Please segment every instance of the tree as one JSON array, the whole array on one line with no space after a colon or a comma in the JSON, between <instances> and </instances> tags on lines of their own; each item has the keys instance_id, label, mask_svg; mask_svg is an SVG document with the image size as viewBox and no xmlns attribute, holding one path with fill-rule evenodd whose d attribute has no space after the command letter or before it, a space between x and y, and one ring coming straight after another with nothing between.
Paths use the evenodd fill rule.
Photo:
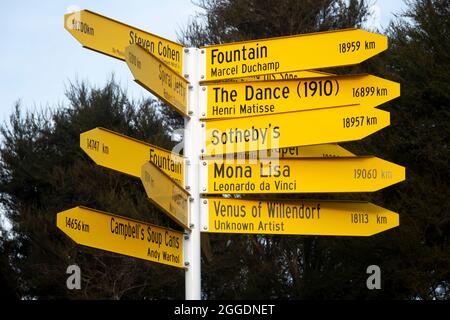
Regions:
<instances>
[{"instance_id":1,"label":"tree","mask_svg":"<svg viewBox=\"0 0 450 320\"><path fill-rule=\"evenodd\" d=\"M360 27L368 15L368 6L364 0L353 0L349 1L337 0L304 1L290 0L278 1L274 0L200 0L197 5L205 12L198 15L185 29L180 31L179 41L192 46L200 46L210 44L217 44L245 40L251 40L271 37L354 27Z\"/></svg>"},{"instance_id":2,"label":"tree","mask_svg":"<svg viewBox=\"0 0 450 320\"><path fill-rule=\"evenodd\" d=\"M450 69L450 0L416 0L408 2L409 7L387 30L391 45L380 72L402 84L402 95L391 111L392 117L395 121L391 129L393 138L385 145L386 151L391 157L406 165L408 174L407 181L399 187L397 196L403 212L402 219L407 228L412 228L408 232L409 239L408 246L401 245L402 253L412 267L405 270L413 280L405 285L411 297L415 294L424 299L450 297L450 249L449 245L450 217L449 189L450 173L448 165L449 153L449 136L450 76L445 70Z\"/></svg>"},{"instance_id":3,"label":"tree","mask_svg":"<svg viewBox=\"0 0 450 320\"><path fill-rule=\"evenodd\" d=\"M212 261L205 261L203 268L204 283L203 290L208 298L305 298L340 297L338 292L323 291L322 287L343 287L338 279L353 279L355 272L336 278L335 261L331 259L335 238L331 238L281 236L211 235ZM179 40L189 46L198 46L214 43L224 43L234 41L263 38L354 27L360 27L368 15L368 8L365 1L265 1L247 1L243 0L217 1L201 1L199 5L206 11L182 31ZM365 275L365 266L359 274Z\"/></svg>"},{"instance_id":4,"label":"tree","mask_svg":"<svg viewBox=\"0 0 450 320\"><path fill-rule=\"evenodd\" d=\"M448 202L448 99L449 23L449 1L422 1L409 2L409 10L387 29L390 40L390 50L367 62L350 68L333 69L337 73L368 72L401 82L403 97L381 107L391 111L392 123L390 127L364 140L344 145L357 154L372 154L407 167L407 182L371 194L326 195L327 198L366 200L400 213L400 227L368 238L222 235L210 234L212 258L203 262L203 289L207 298L273 298L342 299L415 299L448 298L449 289ZM365 1L262 1L240 0L204 0L199 4L205 11L180 33L180 40L189 45L198 46L210 44L362 26L369 13ZM368 290L366 286L367 267L373 264L379 265L382 273L382 290ZM325 195L307 195L312 198L323 198Z\"/></svg>"},{"instance_id":5,"label":"tree","mask_svg":"<svg viewBox=\"0 0 450 320\"><path fill-rule=\"evenodd\" d=\"M40 299L69 297L80 299L121 299L182 298L184 278L181 270L77 245L56 228L56 213L80 205L119 214L163 226L169 226L175 229L180 228L149 203L139 180L97 166L79 149L79 136L81 132L100 126L168 148L174 143L169 140L167 125L173 123L165 119L159 103L149 99L136 102L127 100L126 93L112 80L100 89L92 88L84 83L70 84L67 93L70 106L61 106L53 111L22 113L19 104L11 116L8 124L1 127L2 143L0 150L0 201L13 225L14 237L4 249L11 263L13 272L3 262L1 273L17 279L16 296L23 298L36 298ZM80 266L82 278L82 289L70 291L66 287L67 267L73 264Z\"/></svg>"}]
</instances>

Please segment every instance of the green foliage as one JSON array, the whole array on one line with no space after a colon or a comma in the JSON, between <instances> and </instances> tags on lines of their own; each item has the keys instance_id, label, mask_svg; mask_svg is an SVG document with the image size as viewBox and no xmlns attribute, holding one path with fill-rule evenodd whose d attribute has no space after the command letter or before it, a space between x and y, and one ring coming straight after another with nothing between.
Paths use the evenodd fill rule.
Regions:
<instances>
[{"instance_id":1,"label":"green foliage","mask_svg":"<svg viewBox=\"0 0 450 320\"><path fill-rule=\"evenodd\" d=\"M81 132L100 126L165 147L170 148L171 144L164 118L159 111L162 107L155 101L147 100L132 103L112 79L102 89L90 88L85 83L70 84L67 94L70 105L51 111L22 114L18 105L9 122L0 129L3 141L0 151L0 200L6 215L13 223L14 239L7 241L6 252L17 274L16 295L20 297L53 298L71 297L79 299L162 298L182 298L183 271L76 245L69 238L56 228L56 213L80 205L115 213L164 226L179 228L150 204L139 180L96 166L79 148L79 136ZM82 275L82 290L66 290L66 268L72 264L80 265Z\"/></svg>"},{"instance_id":2,"label":"green foliage","mask_svg":"<svg viewBox=\"0 0 450 320\"><path fill-rule=\"evenodd\" d=\"M5 300L10 300L18 298L16 291L15 286L17 282L16 276L14 272L10 263L8 254L10 251L10 242L3 240L6 239L6 234L0 229L0 299Z\"/></svg>"},{"instance_id":3,"label":"green foliage","mask_svg":"<svg viewBox=\"0 0 450 320\"><path fill-rule=\"evenodd\" d=\"M401 83L402 97L381 107L391 112L391 126L362 141L344 144L351 150L360 155L371 154L407 167L407 181L372 194L307 195L307 198L323 198L367 200L400 214L400 227L368 238L344 237L321 237L210 235L212 257L203 264L204 276L203 289L207 297L219 299L227 298L344 299L447 299L450 294L450 250L448 245L450 230L448 149L449 123L448 119L449 101L449 1L411 1L407 14L395 21L387 31L391 43L388 51L365 63L349 68L332 69L338 73L369 72ZM199 45L278 36L349 27L359 27L368 15L367 4L362 1L351 1L347 4L339 1L221 1L205 0L200 4L206 11L187 27L180 40L191 45ZM373 263L381 267L382 290L368 290L366 286L366 268Z\"/></svg>"},{"instance_id":4,"label":"green foliage","mask_svg":"<svg viewBox=\"0 0 450 320\"><path fill-rule=\"evenodd\" d=\"M407 181L399 187L398 194L409 233L411 244L410 260L412 264L411 275L415 276L414 281L408 285L409 292L419 291L422 298L435 298L435 288L442 285L446 290L446 298L450 297L450 250L449 246L450 224L450 194L448 186L450 179L450 172L448 164L450 127L449 122L450 92L450 75L445 71L450 69L450 2L446 0L417 0L409 3L409 7L403 15L404 19L395 20L387 30L391 43L391 47L385 61L385 68L379 71L402 84L402 95L392 107L392 140L387 151L391 157L396 157L397 161L407 167Z\"/></svg>"}]
</instances>

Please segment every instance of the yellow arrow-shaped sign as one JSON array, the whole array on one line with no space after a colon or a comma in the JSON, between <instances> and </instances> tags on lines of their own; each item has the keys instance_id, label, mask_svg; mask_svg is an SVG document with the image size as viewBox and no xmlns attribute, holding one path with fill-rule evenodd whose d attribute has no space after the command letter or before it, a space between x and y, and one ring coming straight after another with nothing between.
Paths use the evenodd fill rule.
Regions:
<instances>
[{"instance_id":1,"label":"yellow arrow-shaped sign","mask_svg":"<svg viewBox=\"0 0 450 320\"><path fill-rule=\"evenodd\" d=\"M204 151L206 155L214 155L291 147L348 141L361 139L389 125L390 121L390 113L379 109L357 106L349 106L279 114L209 121L205 122L205 146Z\"/></svg>"},{"instance_id":2,"label":"yellow arrow-shaped sign","mask_svg":"<svg viewBox=\"0 0 450 320\"><path fill-rule=\"evenodd\" d=\"M186 229L189 229L188 208L189 194L167 175L150 162L146 162L141 169L141 182L142 182L149 200L159 207L164 212Z\"/></svg>"},{"instance_id":3,"label":"yellow arrow-shaped sign","mask_svg":"<svg viewBox=\"0 0 450 320\"><path fill-rule=\"evenodd\" d=\"M259 159L272 158L276 159L299 158L317 158L348 157L352 157L356 155L352 153L334 142L329 144L321 144L308 146L292 147L286 148L265 150L253 151L248 153L244 153L236 154L236 159Z\"/></svg>"},{"instance_id":4,"label":"yellow arrow-shaped sign","mask_svg":"<svg viewBox=\"0 0 450 320\"><path fill-rule=\"evenodd\" d=\"M321 144L317 145L293 147L277 149L263 150L255 151L244 153L238 153L229 158L242 159L276 159L299 158L317 158L348 157L352 157L356 155L354 154L339 145L335 143L330 143L328 144ZM214 159L214 157L204 156L201 159Z\"/></svg>"},{"instance_id":5,"label":"yellow arrow-shaped sign","mask_svg":"<svg viewBox=\"0 0 450 320\"><path fill-rule=\"evenodd\" d=\"M339 158L308 158L292 159L228 160L202 160L200 168L201 192L211 194L221 194L306 193L341 192L370 192L378 190L405 180L405 167L374 157L341 157Z\"/></svg>"},{"instance_id":6,"label":"yellow arrow-shaped sign","mask_svg":"<svg viewBox=\"0 0 450 320\"><path fill-rule=\"evenodd\" d=\"M241 78L245 81L263 81L284 80L292 80L302 78L306 78L323 77L335 75L327 72L312 70L304 70L302 71L293 71L281 73L269 74L261 76L256 76Z\"/></svg>"},{"instance_id":7,"label":"yellow arrow-shaped sign","mask_svg":"<svg viewBox=\"0 0 450 320\"><path fill-rule=\"evenodd\" d=\"M57 227L78 244L125 255L146 260L160 263L180 268L184 268L183 254L183 233L165 228L126 218L113 214L79 206L62 212L57 214Z\"/></svg>"},{"instance_id":8,"label":"yellow arrow-shaped sign","mask_svg":"<svg viewBox=\"0 0 450 320\"><path fill-rule=\"evenodd\" d=\"M188 112L187 107L187 90L188 82L182 77L173 71L154 55L146 51L136 44L134 44L125 48L125 55L127 64L135 78L135 81L177 110L182 116L187 116Z\"/></svg>"},{"instance_id":9,"label":"yellow arrow-shaped sign","mask_svg":"<svg viewBox=\"0 0 450 320\"><path fill-rule=\"evenodd\" d=\"M141 174L141 168L144 163L150 161L176 181L182 186L184 186L184 158L167 150L155 146L133 138L99 127L80 134L80 146L85 153L97 164L107 168L121 172L135 177L140 178Z\"/></svg>"},{"instance_id":10,"label":"yellow arrow-shaped sign","mask_svg":"<svg viewBox=\"0 0 450 320\"><path fill-rule=\"evenodd\" d=\"M332 76L336 74L319 71L311 70L305 70L303 71L295 71L282 73L278 73L259 76L254 76L239 78L228 79L217 81L201 81L201 85L209 85L223 83L249 82L260 81L288 80L293 80L303 78L312 78Z\"/></svg>"},{"instance_id":11,"label":"yellow arrow-shaped sign","mask_svg":"<svg viewBox=\"0 0 450 320\"><path fill-rule=\"evenodd\" d=\"M88 10L77 11L64 15L64 26L66 30L80 42L82 46L107 55L117 58L121 60L125 60L125 48L131 44L137 44L163 61L175 71L179 74L182 74L183 53L183 46L177 43L109 18Z\"/></svg>"},{"instance_id":12,"label":"yellow arrow-shaped sign","mask_svg":"<svg viewBox=\"0 0 450 320\"><path fill-rule=\"evenodd\" d=\"M399 226L399 215L396 213L367 202L358 202L311 200L249 200L226 198L203 198L201 206L201 223L203 232L224 233L259 234L306 235L351 236L370 236L395 227Z\"/></svg>"},{"instance_id":13,"label":"yellow arrow-shaped sign","mask_svg":"<svg viewBox=\"0 0 450 320\"><path fill-rule=\"evenodd\" d=\"M274 38L207 46L202 49L204 60L203 80L208 81L287 72L351 65L359 63L387 49L388 45L387 37L382 35L358 29L342 30Z\"/></svg>"},{"instance_id":14,"label":"yellow arrow-shaped sign","mask_svg":"<svg viewBox=\"0 0 450 320\"><path fill-rule=\"evenodd\" d=\"M205 86L205 90L200 90L202 100L208 103L200 105L206 106L206 110L201 111L203 118L213 119L218 118L230 118L298 111L359 104L369 107L374 107L400 96L400 84L370 75L349 75L347 76L332 76L280 81L264 81L229 83L223 83Z\"/></svg>"},{"instance_id":15,"label":"yellow arrow-shaped sign","mask_svg":"<svg viewBox=\"0 0 450 320\"><path fill-rule=\"evenodd\" d=\"M322 144L307 146L293 147L277 149L253 151L249 153L242 153L236 154L236 158L240 159L277 158L293 158L316 157L350 157L355 155L344 148L335 143L328 144ZM331 77L334 74L317 71L295 71L293 72L251 77L231 79L227 81L232 82L259 81L278 80L289 80L305 78Z\"/></svg>"}]
</instances>

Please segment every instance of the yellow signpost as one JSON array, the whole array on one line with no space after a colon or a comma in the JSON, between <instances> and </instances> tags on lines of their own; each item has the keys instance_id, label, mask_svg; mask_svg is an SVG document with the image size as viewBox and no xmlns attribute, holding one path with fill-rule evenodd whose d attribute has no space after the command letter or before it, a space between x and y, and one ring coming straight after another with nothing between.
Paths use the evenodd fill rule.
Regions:
<instances>
[{"instance_id":1,"label":"yellow signpost","mask_svg":"<svg viewBox=\"0 0 450 320\"><path fill-rule=\"evenodd\" d=\"M303 78L314 78L332 76L336 74L313 70L304 70L302 71L295 71L280 73L270 74L259 76L259 75L240 78L227 79L218 81L202 81L201 84L204 85L210 85L222 83L245 82L263 81L286 80L291 80Z\"/></svg>"},{"instance_id":2,"label":"yellow signpost","mask_svg":"<svg viewBox=\"0 0 450 320\"><path fill-rule=\"evenodd\" d=\"M201 171L201 192L208 194L255 194L298 193L349 192L370 192L375 191L405 180L405 168L399 165L374 157L340 157L338 158L315 158L283 159L277 160L271 159L249 160L202 160Z\"/></svg>"},{"instance_id":3,"label":"yellow signpost","mask_svg":"<svg viewBox=\"0 0 450 320\"><path fill-rule=\"evenodd\" d=\"M321 144L315 145L294 147L274 149L253 151L245 153L220 155L222 159L277 159L300 158L321 158L344 157L352 157L356 155L335 143L330 143L328 144ZM203 156L202 159L214 159L214 156Z\"/></svg>"},{"instance_id":4,"label":"yellow signpost","mask_svg":"<svg viewBox=\"0 0 450 320\"><path fill-rule=\"evenodd\" d=\"M279 158L302 158L309 157L307 158L320 157L328 158L337 157L351 157L355 155L341 146L335 143L328 144L324 144L296 147L286 148L278 150Z\"/></svg>"},{"instance_id":5,"label":"yellow signpost","mask_svg":"<svg viewBox=\"0 0 450 320\"><path fill-rule=\"evenodd\" d=\"M156 205L173 219L186 229L190 229L188 215L188 209L189 193L187 192L177 184L167 175L150 162L143 164L141 170L141 179L149 200Z\"/></svg>"},{"instance_id":6,"label":"yellow signpost","mask_svg":"<svg viewBox=\"0 0 450 320\"><path fill-rule=\"evenodd\" d=\"M398 214L367 202L308 200L248 200L217 196L224 194L268 194L373 192L405 180L405 167L374 157L359 157L339 146L338 142L359 140L389 125L390 113L374 107L400 96L400 84L371 75L337 75L313 70L358 64L387 49L388 43L386 36L358 29L350 29L205 46L191 51L179 44L87 10L65 14L64 27L86 48L126 61L137 83L146 88L185 117L183 153L186 157L103 128L96 128L80 134L80 147L96 164L140 178L149 200L190 233L185 236L179 232L87 208L77 207L57 214L57 226L77 243L97 248L186 269L186 299L201 299L201 246L209 247L199 232L231 233L297 235L370 236L400 225Z\"/></svg>"},{"instance_id":7,"label":"yellow signpost","mask_svg":"<svg viewBox=\"0 0 450 320\"><path fill-rule=\"evenodd\" d=\"M302 71L293 71L281 73L269 74L264 75L260 76L255 76L240 78L245 81L263 81L284 80L292 80L302 78L306 78L323 77L335 75L327 72L312 70L304 70Z\"/></svg>"},{"instance_id":8,"label":"yellow signpost","mask_svg":"<svg viewBox=\"0 0 450 320\"><path fill-rule=\"evenodd\" d=\"M206 141L204 151L205 155L215 155L291 147L349 141L361 139L389 125L390 121L390 113L378 109L359 106L348 106L288 113L209 121L205 122L205 133Z\"/></svg>"},{"instance_id":9,"label":"yellow signpost","mask_svg":"<svg viewBox=\"0 0 450 320\"><path fill-rule=\"evenodd\" d=\"M108 213L84 207L80 206L61 212L57 214L57 227L78 244L125 255L176 267L180 268L184 268L183 252L183 233Z\"/></svg>"},{"instance_id":10,"label":"yellow signpost","mask_svg":"<svg viewBox=\"0 0 450 320\"><path fill-rule=\"evenodd\" d=\"M287 72L351 65L359 63L387 49L388 45L387 37L382 35L358 29L342 30L274 38L207 46L203 47L204 63L204 80L208 81Z\"/></svg>"},{"instance_id":11,"label":"yellow signpost","mask_svg":"<svg viewBox=\"0 0 450 320\"><path fill-rule=\"evenodd\" d=\"M370 236L395 227L399 226L399 218L398 214L367 202L357 202L313 200L250 200L227 198L203 198L201 212L202 232L224 233L259 234L302 235L353 236Z\"/></svg>"},{"instance_id":12,"label":"yellow signpost","mask_svg":"<svg viewBox=\"0 0 450 320\"><path fill-rule=\"evenodd\" d=\"M136 44L134 44L125 48L125 55L127 64L135 78L135 81L174 108L182 115L186 116L188 115L187 104L187 90L188 82L182 77L173 71L156 57L152 54L146 51Z\"/></svg>"},{"instance_id":13,"label":"yellow signpost","mask_svg":"<svg viewBox=\"0 0 450 320\"><path fill-rule=\"evenodd\" d=\"M201 98L205 100L206 110L201 111L203 118L213 119L232 118L280 113L360 104L366 107L374 107L400 96L400 84L370 75L348 75L346 76L332 76L280 81L263 81L228 83L219 83L206 86L206 90L201 91Z\"/></svg>"},{"instance_id":14,"label":"yellow signpost","mask_svg":"<svg viewBox=\"0 0 450 320\"><path fill-rule=\"evenodd\" d=\"M135 177L140 178L141 174L141 168L144 163L150 161L176 181L182 186L184 186L184 159L183 157L166 150L130 137L99 127L80 134L80 146L85 153L97 164Z\"/></svg>"},{"instance_id":15,"label":"yellow signpost","mask_svg":"<svg viewBox=\"0 0 450 320\"><path fill-rule=\"evenodd\" d=\"M93 12L88 10L84 10L76 12L69 13L64 16L64 26L66 30L82 44L82 46L107 55L117 58L121 60L125 60L125 48L131 44L137 44L163 61L175 71L179 74L182 74L183 56L183 46L174 42L136 28Z\"/></svg>"},{"instance_id":16,"label":"yellow signpost","mask_svg":"<svg viewBox=\"0 0 450 320\"><path fill-rule=\"evenodd\" d=\"M327 144L322 144L306 146L284 148L276 149L254 151L247 153L236 154L236 159L257 159L272 158L276 159L299 158L318 158L347 157L351 157L356 155L352 153L339 145L335 143L331 143Z\"/></svg>"}]
</instances>

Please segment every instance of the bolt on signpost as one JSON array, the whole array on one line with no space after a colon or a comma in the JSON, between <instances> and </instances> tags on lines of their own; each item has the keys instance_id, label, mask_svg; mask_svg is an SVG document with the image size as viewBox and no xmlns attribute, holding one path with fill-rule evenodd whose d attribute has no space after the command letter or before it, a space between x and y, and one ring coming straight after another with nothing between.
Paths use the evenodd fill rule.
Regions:
<instances>
[{"instance_id":1,"label":"bolt on signpost","mask_svg":"<svg viewBox=\"0 0 450 320\"><path fill-rule=\"evenodd\" d=\"M185 269L185 299L201 299L201 233L225 233L346 236L369 236L399 226L399 214L367 202L308 200L281 200L274 198L276 194L336 192L373 192L405 180L405 168L376 157L359 157L335 143L361 139L390 125L390 114L375 107L400 96L400 84L371 75L337 75L311 70L316 68L337 67L359 63L387 49L387 37L362 30L352 29L207 46L200 48L188 48L158 36L87 10L65 14L65 28L85 47L126 62L137 83L166 103L184 117L184 156L103 128L95 128L80 134L80 147L96 164L139 178L148 199L183 228L184 233L80 206L58 213L56 226L79 244ZM220 197L224 194L266 194L267 198L258 200Z\"/></svg>"}]
</instances>

